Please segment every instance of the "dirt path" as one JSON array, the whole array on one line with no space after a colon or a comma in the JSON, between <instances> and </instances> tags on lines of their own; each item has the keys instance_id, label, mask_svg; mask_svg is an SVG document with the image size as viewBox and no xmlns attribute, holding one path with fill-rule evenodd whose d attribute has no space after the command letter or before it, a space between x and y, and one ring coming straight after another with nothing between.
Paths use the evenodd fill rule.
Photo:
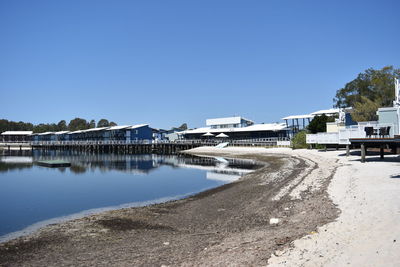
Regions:
<instances>
[{"instance_id":1,"label":"dirt path","mask_svg":"<svg viewBox=\"0 0 400 267\"><path fill-rule=\"evenodd\" d=\"M242 178L236 182L211 190L183 200L139 208L132 208L107 212L60 224L48 226L29 236L16 239L0 245L0 266L155 266L170 265L174 266L223 265L266 265L270 255L279 248L331 221L338 216L338 211L326 194L326 188L336 168L335 160L320 160L315 157L296 157L285 155L268 155L265 150L235 151L224 150L224 156L251 158L268 162L268 165ZM276 218L280 221L276 224L270 224L270 220Z\"/></svg>"}]
</instances>

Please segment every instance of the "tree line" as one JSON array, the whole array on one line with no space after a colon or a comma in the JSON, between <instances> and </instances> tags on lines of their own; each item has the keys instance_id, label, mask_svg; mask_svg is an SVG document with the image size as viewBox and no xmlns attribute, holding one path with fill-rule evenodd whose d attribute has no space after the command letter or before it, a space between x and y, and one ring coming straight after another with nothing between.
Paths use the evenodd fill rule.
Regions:
<instances>
[{"instance_id":1,"label":"tree line","mask_svg":"<svg viewBox=\"0 0 400 267\"><path fill-rule=\"evenodd\" d=\"M9 131L32 131L35 133L49 132L66 131L73 131L82 130L99 127L109 127L118 125L114 122L110 122L106 119L102 119L97 122L93 119L89 121L82 118L74 118L68 123L64 120L62 120L57 123L50 123L48 124L42 123L35 125L31 123L19 121L20 122L11 121L4 119L0 119L0 132Z\"/></svg>"}]
</instances>

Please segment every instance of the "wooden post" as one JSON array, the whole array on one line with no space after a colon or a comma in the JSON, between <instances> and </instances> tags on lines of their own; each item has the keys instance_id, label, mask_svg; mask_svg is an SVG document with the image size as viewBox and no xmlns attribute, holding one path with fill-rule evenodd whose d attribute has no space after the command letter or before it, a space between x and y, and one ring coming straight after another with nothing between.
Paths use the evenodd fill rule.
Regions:
<instances>
[{"instance_id":1,"label":"wooden post","mask_svg":"<svg viewBox=\"0 0 400 267\"><path fill-rule=\"evenodd\" d=\"M350 145L346 145L346 156L348 157L350 154Z\"/></svg>"},{"instance_id":2,"label":"wooden post","mask_svg":"<svg viewBox=\"0 0 400 267\"><path fill-rule=\"evenodd\" d=\"M383 160L384 158L384 147L382 144L380 147L380 159Z\"/></svg>"},{"instance_id":3,"label":"wooden post","mask_svg":"<svg viewBox=\"0 0 400 267\"><path fill-rule=\"evenodd\" d=\"M366 148L364 143L362 143L361 146L361 162L363 163L365 162L366 152Z\"/></svg>"}]
</instances>

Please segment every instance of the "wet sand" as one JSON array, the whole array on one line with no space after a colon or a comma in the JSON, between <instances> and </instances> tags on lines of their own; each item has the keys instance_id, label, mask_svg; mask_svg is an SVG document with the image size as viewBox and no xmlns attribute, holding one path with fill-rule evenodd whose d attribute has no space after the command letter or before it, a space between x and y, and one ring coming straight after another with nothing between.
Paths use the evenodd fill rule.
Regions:
<instances>
[{"instance_id":1,"label":"wet sand","mask_svg":"<svg viewBox=\"0 0 400 267\"><path fill-rule=\"evenodd\" d=\"M63 223L48 226L32 234L0 244L0 266L160 266L164 265L181 266L205 265L209 266L232 265L266 265L271 255L286 248L295 240L314 232L321 226L334 220L339 215L339 211L329 197L326 189L338 166L337 159L333 157L321 157L314 153L294 154L287 150L249 149L232 149L214 150L198 148L191 151L192 153L255 159L269 163L264 167L243 177L237 181L181 200L143 207L110 211Z\"/></svg>"}]
</instances>

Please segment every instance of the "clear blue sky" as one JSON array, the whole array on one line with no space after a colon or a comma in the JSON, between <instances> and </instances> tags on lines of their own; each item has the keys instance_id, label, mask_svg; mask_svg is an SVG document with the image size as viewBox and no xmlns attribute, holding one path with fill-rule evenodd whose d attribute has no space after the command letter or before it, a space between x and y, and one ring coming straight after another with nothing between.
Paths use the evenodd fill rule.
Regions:
<instances>
[{"instance_id":1,"label":"clear blue sky","mask_svg":"<svg viewBox=\"0 0 400 267\"><path fill-rule=\"evenodd\" d=\"M88 120L106 118L121 124L149 123L154 127L168 128L186 122L192 127L201 127L207 118L241 115L259 122L275 122L288 115L309 113L319 109L331 108L335 92L367 68L381 68L386 65L400 66L400 0L355 1L247 0L150 1L88 0L80 1L2 0L0 7L0 118L33 122L57 122L62 119L69 120L78 116Z\"/></svg>"}]
</instances>

